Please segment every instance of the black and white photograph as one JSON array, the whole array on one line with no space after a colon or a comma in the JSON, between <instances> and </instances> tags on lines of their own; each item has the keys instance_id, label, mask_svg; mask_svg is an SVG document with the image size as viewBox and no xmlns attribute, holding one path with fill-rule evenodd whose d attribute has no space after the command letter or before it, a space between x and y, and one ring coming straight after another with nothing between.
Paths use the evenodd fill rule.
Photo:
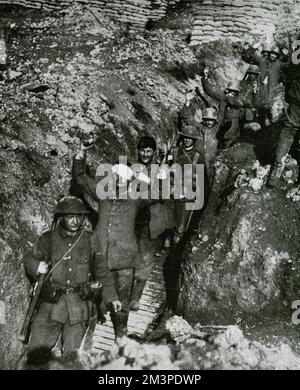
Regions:
<instances>
[{"instance_id":1,"label":"black and white photograph","mask_svg":"<svg viewBox=\"0 0 300 390\"><path fill-rule=\"evenodd\" d=\"M95 385L119 385L125 389L138 385L204 385L206 375L213 379L223 372L251 371L300 370L300 0L0 0L0 371L37 373L43 371L91 371Z\"/></svg>"}]
</instances>

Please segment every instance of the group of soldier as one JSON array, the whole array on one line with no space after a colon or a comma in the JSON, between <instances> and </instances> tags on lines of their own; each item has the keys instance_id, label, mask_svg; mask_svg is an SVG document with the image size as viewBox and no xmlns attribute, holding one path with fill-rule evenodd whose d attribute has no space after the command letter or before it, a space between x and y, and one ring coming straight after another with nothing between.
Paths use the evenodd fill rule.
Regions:
<instances>
[{"instance_id":1,"label":"group of soldier","mask_svg":"<svg viewBox=\"0 0 300 390\"><path fill-rule=\"evenodd\" d=\"M99 299L99 284L101 284L101 306L103 310L110 310L117 340L125 334L130 310L139 310L139 302L150 271L153 255L161 256L169 247L176 248L188 230L193 211L187 210L185 199L168 201L145 199L121 199L120 194L129 190L129 178L122 173L122 169L115 170L117 193L115 199L98 200L96 181L86 173L86 151L84 147L73 157L73 179L83 192L99 203L97 225L92 233L86 232L84 220L88 212L84 202L75 196L66 196L58 202L55 213L56 223L52 230L42 235L33 251L25 260L25 266L28 274L34 281L44 274L45 280L41 291L39 305L32 323L29 352L39 348L52 349L61 334L64 353L76 351L79 347L89 322L95 302ZM203 95L199 88L187 92L185 103L178 116L178 136L168 156L161 160L179 164L204 165L206 170L206 187L211 188L214 176L214 162L218 150L232 146L241 137L241 130L256 132L264 126L273 126L272 107L280 82L284 80L286 91L286 100L289 105L283 121L283 127L276 154L276 161L268 185L275 186L279 183L282 159L289 151L300 126L300 74L299 65L294 64L287 58L287 54L276 46L261 51L248 45L244 48L243 59L250 63L243 81L230 81L223 92L213 87L208 69L204 70L202 81L203 91L216 103L200 111L198 101ZM137 147L138 161L150 173L151 164L158 162L158 149L155 139L147 134L139 140Z\"/></svg>"}]
</instances>

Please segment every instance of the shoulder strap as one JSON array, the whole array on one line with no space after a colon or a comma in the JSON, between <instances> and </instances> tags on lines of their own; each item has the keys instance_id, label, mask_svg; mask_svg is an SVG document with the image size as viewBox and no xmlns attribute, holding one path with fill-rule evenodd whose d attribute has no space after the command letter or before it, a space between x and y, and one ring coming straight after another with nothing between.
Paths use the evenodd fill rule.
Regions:
<instances>
[{"instance_id":1,"label":"shoulder strap","mask_svg":"<svg viewBox=\"0 0 300 390\"><path fill-rule=\"evenodd\" d=\"M182 148L183 153L185 154L188 159L189 159L190 163L194 163L193 162L188 154L185 150L186 149Z\"/></svg>"},{"instance_id":2,"label":"shoulder strap","mask_svg":"<svg viewBox=\"0 0 300 390\"><path fill-rule=\"evenodd\" d=\"M80 234L76 240L61 257L56 264L52 267L48 273L45 278L45 283L46 281L60 263L61 263L65 256L67 256L71 251L77 244L82 236L84 231L84 229L83 228ZM52 241L52 236L51 239Z\"/></svg>"}]
</instances>

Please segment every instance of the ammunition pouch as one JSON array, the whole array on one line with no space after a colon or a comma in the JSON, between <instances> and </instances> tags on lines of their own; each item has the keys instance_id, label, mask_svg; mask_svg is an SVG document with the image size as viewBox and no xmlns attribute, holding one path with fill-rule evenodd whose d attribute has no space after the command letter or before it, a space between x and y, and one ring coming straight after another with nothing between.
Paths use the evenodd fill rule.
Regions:
<instances>
[{"instance_id":1,"label":"ammunition pouch","mask_svg":"<svg viewBox=\"0 0 300 390\"><path fill-rule=\"evenodd\" d=\"M92 289L89 284L90 283L87 283L79 287L78 293L79 297L84 301L93 301L94 297L94 293Z\"/></svg>"},{"instance_id":2,"label":"ammunition pouch","mask_svg":"<svg viewBox=\"0 0 300 390\"><path fill-rule=\"evenodd\" d=\"M43 286L41 291L40 296L39 296L42 302L51 303L55 304L59 302L62 297L65 293L65 290L61 288L56 287L53 285L49 283Z\"/></svg>"},{"instance_id":3,"label":"ammunition pouch","mask_svg":"<svg viewBox=\"0 0 300 390\"><path fill-rule=\"evenodd\" d=\"M91 283L87 283L73 287L59 287L54 284L50 283L45 284L41 290L40 297L43 302L51 303L55 304L59 302L63 295L73 293L77 293L81 299L81 300L86 301L91 301L97 304L101 301L102 285L95 287L94 282L89 282Z\"/></svg>"},{"instance_id":4,"label":"ammunition pouch","mask_svg":"<svg viewBox=\"0 0 300 390\"><path fill-rule=\"evenodd\" d=\"M91 283L86 283L82 285L78 288L78 293L81 299L85 301L91 301L95 303L96 304L98 304L101 300L102 285L98 286L95 286L94 282L89 282Z\"/></svg>"}]
</instances>

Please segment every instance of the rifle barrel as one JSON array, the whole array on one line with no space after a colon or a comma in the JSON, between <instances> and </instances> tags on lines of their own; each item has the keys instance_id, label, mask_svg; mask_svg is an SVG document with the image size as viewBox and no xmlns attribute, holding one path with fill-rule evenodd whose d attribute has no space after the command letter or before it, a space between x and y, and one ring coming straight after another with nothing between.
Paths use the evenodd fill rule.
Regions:
<instances>
[{"instance_id":1,"label":"rifle barrel","mask_svg":"<svg viewBox=\"0 0 300 390\"><path fill-rule=\"evenodd\" d=\"M30 323L36 307L41 290L42 287L46 276L46 274L42 274L39 279L35 289L34 290L33 296L30 303L28 310L25 317L19 337L19 341L25 343L27 338Z\"/></svg>"}]
</instances>

